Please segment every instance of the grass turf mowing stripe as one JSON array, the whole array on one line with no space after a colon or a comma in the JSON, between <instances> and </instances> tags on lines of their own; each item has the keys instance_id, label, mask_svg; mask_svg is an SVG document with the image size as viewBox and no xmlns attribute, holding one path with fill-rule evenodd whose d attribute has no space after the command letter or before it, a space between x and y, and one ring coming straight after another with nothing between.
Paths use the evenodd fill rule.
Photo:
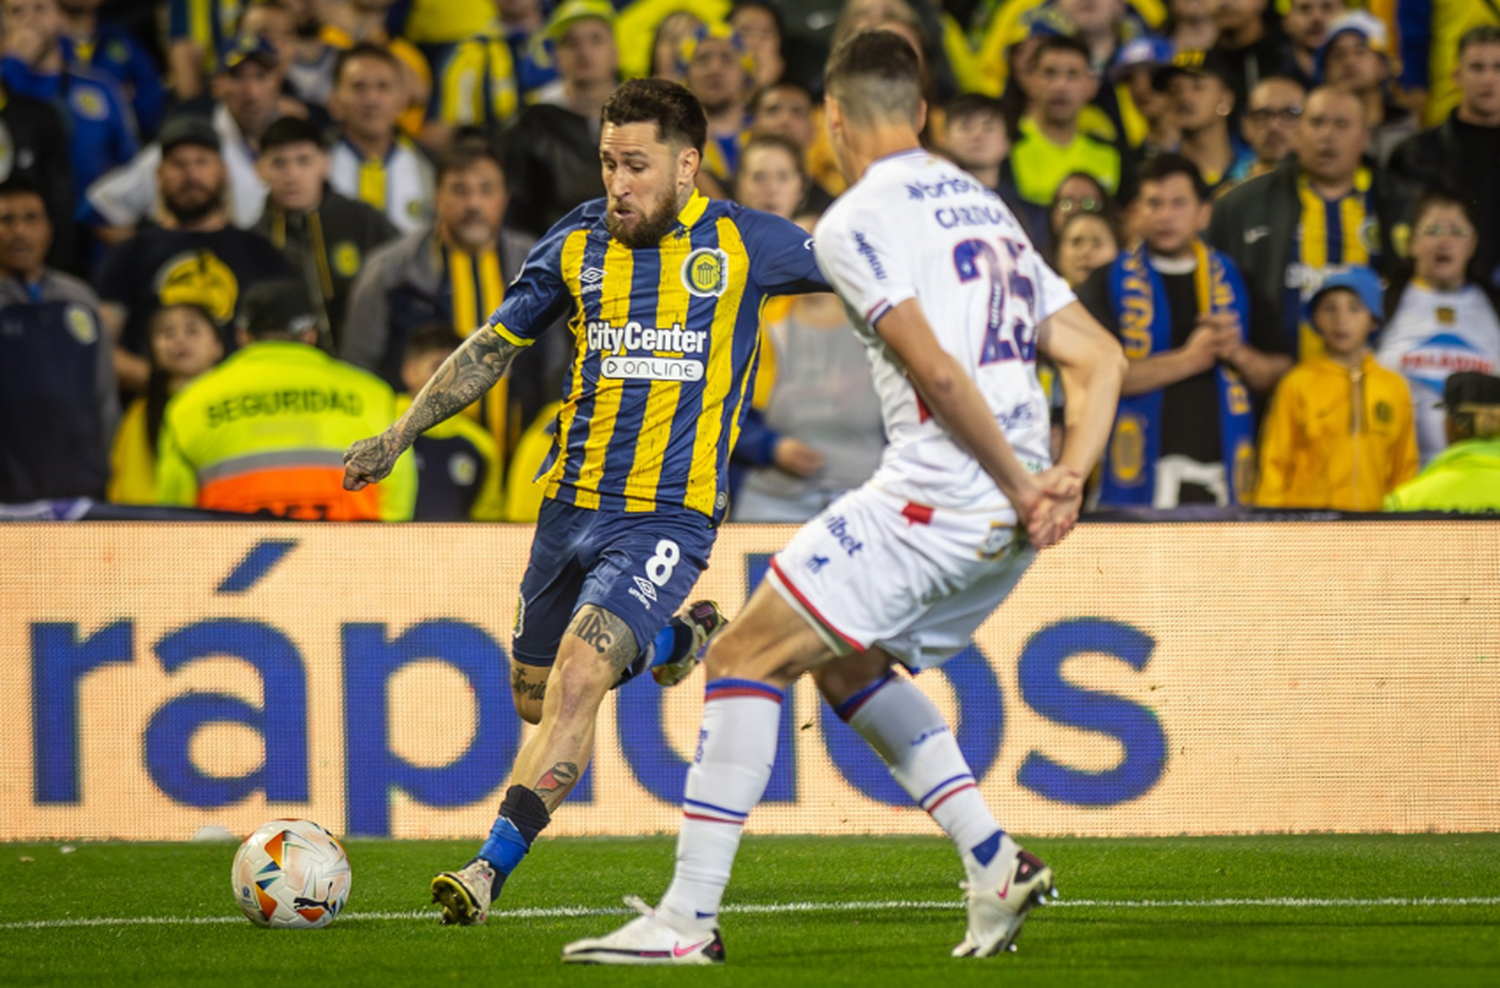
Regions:
<instances>
[{"instance_id":1,"label":"grass turf mowing stripe","mask_svg":"<svg viewBox=\"0 0 1500 988\"><path fill-rule=\"evenodd\" d=\"M1308 898L1286 897L1153 900L1062 899L1048 902L1048 908L1202 909L1252 907L1283 908L1411 908L1500 906L1500 897L1401 898ZM916 910L958 911L964 907L963 901L895 901L803 902L729 905L721 911L726 914L766 914ZM200 917L144 916L140 917L86 917L0 923L0 931L65 928L164 925L204 925L244 923L240 916L204 916ZM491 919L519 919L584 918L634 914L634 910L620 907L536 907L492 912ZM436 921L438 914L432 910L349 912L344 917L355 921Z\"/></svg>"}]
</instances>

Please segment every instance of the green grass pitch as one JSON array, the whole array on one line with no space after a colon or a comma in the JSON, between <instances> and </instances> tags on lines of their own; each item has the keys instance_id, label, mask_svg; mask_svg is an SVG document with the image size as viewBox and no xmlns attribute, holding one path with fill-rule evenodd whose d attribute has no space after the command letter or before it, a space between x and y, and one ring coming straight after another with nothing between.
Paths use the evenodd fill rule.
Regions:
<instances>
[{"instance_id":1,"label":"green grass pitch","mask_svg":"<svg viewBox=\"0 0 1500 988\"><path fill-rule=\"evenodd\" d=\"M487 927L443 929L426 901L429 876L464 862L475 843L352 841L353 890L346 914L328 929L312 932L264 931L240 919L228 885L233 845L81 844L66 855L58 845L0 844L0 985L417 985L775 985L924 986L1299 985L1416 986L1500 984L1500 835L1317 836L1247 838L1029 841L1026 845L1054 866L1063 900L1032 914L1015 954L978 961L952 960L947 952L963 935L956 856L941 838L746 838L723 916L728 963L719 969L574 968L557 961L564 942L614 929L624 893L656 900L670 876L673 840L544 839L516 874Z\"/></svg>"}]
</instances>

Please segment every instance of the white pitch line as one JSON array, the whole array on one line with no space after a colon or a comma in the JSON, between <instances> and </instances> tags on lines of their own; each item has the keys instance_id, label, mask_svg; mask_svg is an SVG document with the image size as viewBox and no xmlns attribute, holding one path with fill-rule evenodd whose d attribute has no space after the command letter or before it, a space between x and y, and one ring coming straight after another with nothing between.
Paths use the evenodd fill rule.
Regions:
<instances>
[{"instance_id":1,"label":"white pitch line","mask_svg":"<svg viewBox=\"0 0 1500 988\"><path fill-rule=\"evenodd\" d=\"M1411 898L1407 897L1357 898L1316 898L1278 897L1150 900L1064 899L1049 901L1047 908L1196 909L1247 907L1321 909L1326 908L1411 908L1500 906L1500 897ZM721 910L727 914L770 914L915 910L934 911L960 911L964 906L963 901L889 900L877 901L768 903L727 905ZM96 917L0 922L0 931L151 925L181 926L232 924L247 922L241 916L219 916ZM602 917L633 914L634 910L617 907L566 906L521 908L490 913L491 920L511 920ZM432 910L346 912L346 919L360 921L436 921L437 913Z\"/></svg>"}]
</instances>

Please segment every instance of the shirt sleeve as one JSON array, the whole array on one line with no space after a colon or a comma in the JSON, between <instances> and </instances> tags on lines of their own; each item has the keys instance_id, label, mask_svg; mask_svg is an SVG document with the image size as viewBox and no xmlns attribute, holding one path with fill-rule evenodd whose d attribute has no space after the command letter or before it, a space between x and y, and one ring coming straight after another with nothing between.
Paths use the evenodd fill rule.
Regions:
<instances>
[{"instance_id":1,"label":"shirt sleeve","mask_svg":"<svg viewBox=\"0 0 1500 988\"><path fill-rule=\"evenodd\" d=\"M579 207L556 224L529 252L521 269L505 292L503 301L487 322L500 336L517 345L527 346L544 333L563 313L572 300L562 269L564 247L571 233L580 228L584 207Z\"/></svg>"},{"instance_id":2,"label":"shirt sleeve","mask_svg":"<svg viewBox=\"0 0 1500 988\"><path fill-rule=\"evenodd\" d=\"M753 277L765 294L775 296L829 291L830 285L819 269L812 238L805 230L788 220L756 210L745 209L735 218L745 237L750 252Z\"/></svg>"},{"instance_id":3,"label":"shirt sleeve","mask_svg":"<svg viewBox=\"0 0 1500 988\"><path fill-rule=\"evenodd\" d=\"M817 264L829 284L853 310L872 326L891 309L917 295L906 259L897 250L901 237L887 233L885 221L868 210L836 210L817 226L814 248Z\"/></svg>"},{"instance_id":4,"label":"shirt sleeve","mask_svg":"<svg viewBox=\"0 0 1500 988\"><path fill-rule=\"evenodd\" d=\"M165 505L192 506L196 504L198 488L196 472L186 458L178 440L173 416L167 414L159 434L156 478L157 496L158 502Z\"/></svg>"}]
</instances>

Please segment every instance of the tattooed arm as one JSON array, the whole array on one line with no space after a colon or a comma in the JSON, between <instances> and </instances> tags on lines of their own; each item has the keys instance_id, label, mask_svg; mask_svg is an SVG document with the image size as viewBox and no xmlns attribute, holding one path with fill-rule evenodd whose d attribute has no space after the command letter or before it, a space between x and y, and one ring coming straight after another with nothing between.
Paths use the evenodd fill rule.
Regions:
<instances>
[{"instance_id":1,"label":"tattooed arm","mask_svg":"<svg viewBox=\"0 0 1500 988\"><path fill-rule=\"evenodd\" d=\"M385 478L391 471L397 459L423 432L467 407L487 392L504 374L521 347L501 338L490 325L485 325L475 332L447 359L402 416L385 433L355 442L344 455L346 470L343 487L354 492Z\"/></svg>"}]
</instances>

